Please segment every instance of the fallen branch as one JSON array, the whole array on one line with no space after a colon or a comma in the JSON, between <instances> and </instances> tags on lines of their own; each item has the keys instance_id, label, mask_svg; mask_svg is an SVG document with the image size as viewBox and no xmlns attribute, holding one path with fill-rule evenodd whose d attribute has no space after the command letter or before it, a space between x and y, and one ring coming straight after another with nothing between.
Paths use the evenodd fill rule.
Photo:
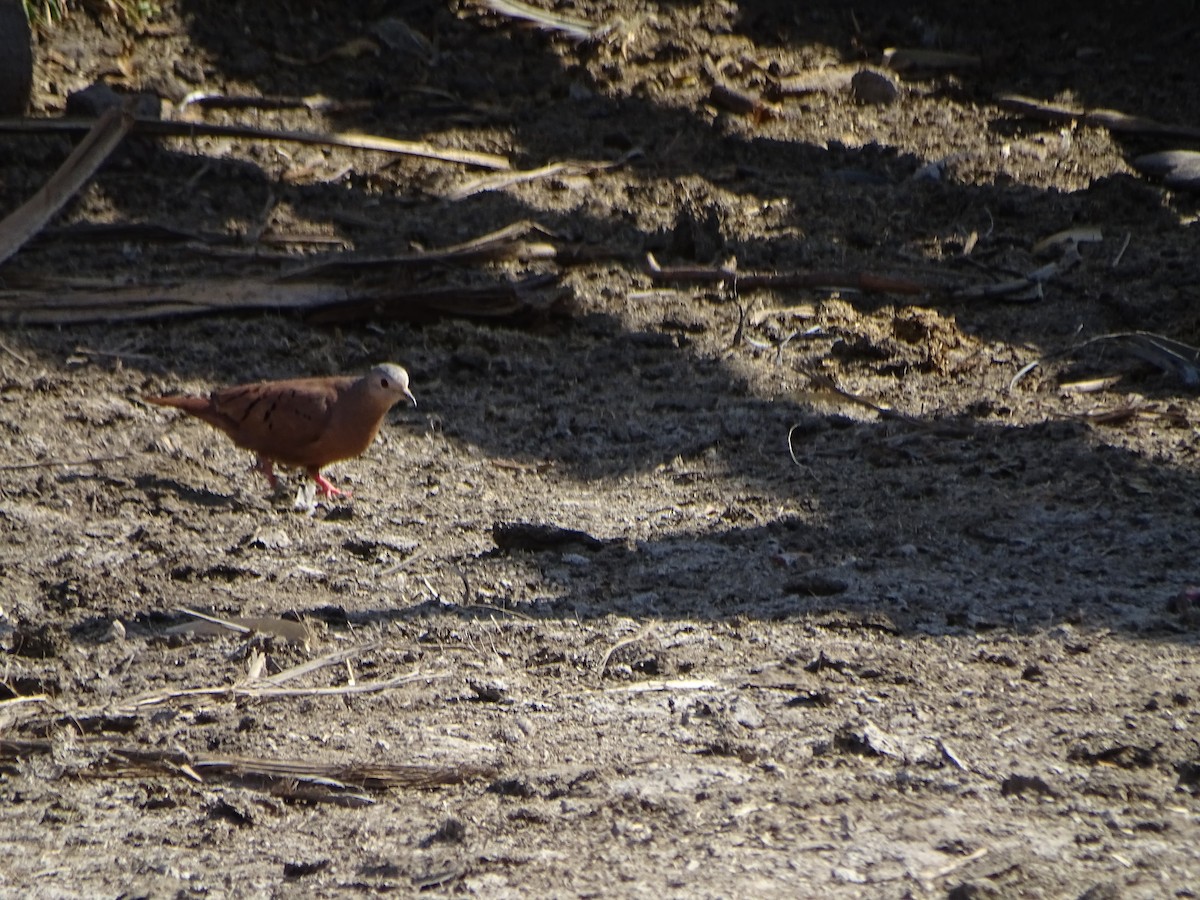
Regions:
<instances>
[{"instance_id":1,"label":"fallen branch","mask_svg":"<svg viewBox=\"0 0 1200 900\"><path fill-rule=\"evenodd\" d=\"M102 750L100 760L72 774L100 777L141 777L158 774L182 775L201 782L214 778L232 781L298 799L342 802L350 792L396 788L430 788L494 776L495 767L479 764L441 765L347 764L265 759L256 757L193 755L180 750L164 750L112 745L101 739L77 739L84 747ZM57 744L52 739L0 739L0 762L13 762L37 755L52 755Z\"/></svg>"},{"instance_id":2,"label":"fallen branch","mask_svg":"<svg viewBox=\"0 0 1200 900\"><path fill-rule=\"evenodd\" d=\"M655 283L670 283L675 282L713 284L728 283L740 290L763 288L818 288L855 290L865 293L892 293L915 295L932 290L929 286L907 279L862 272L816 271L811 272L741 273L731 269L693 266L667 267L660 266L652 254L647 254L647 271Z\"/></svg>"},{"instance_id":3,"label":"fallen branch","mask_svg":"<svg viewBox=\"0 0 1200 900\"><path fill-rule=\"evenodd\" d=\"M10 258L60 210L91 178L129 132L134 120L127 108L113 108L97 119L85 137L76 147L46 184L21 206L0 223L0 264Z\"/></svg>"},{"instance_id":4,"label":"fallen branch","mask_svg":"<svg viewBox=\"0 0 1200 900\"><path fill-rule=\"evenodd\" d=\"M314 281L295 283L275 279L249 278L207 280L168 285L139 285L84 289L54 287L38 290L0 290L0 322L39 325L129 321L224 313L301 311L312 321L321 323L358 321L370 317L422 321L448 316L507 321L547 312L555 301L532 297L532 292L557 282L557 274L535 275L521 281L403 291L388 283L372 284Z\"/></svg>"}]
</instances>

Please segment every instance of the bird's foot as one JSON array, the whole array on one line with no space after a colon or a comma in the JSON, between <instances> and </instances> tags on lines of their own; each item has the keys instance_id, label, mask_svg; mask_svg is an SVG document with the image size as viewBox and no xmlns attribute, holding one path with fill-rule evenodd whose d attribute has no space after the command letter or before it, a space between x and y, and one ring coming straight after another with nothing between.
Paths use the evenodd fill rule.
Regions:
<instances>
[{"instance_id":1,"label":"bird's foot","mask_svg":"<svg viewBox=\"0 0 1200 900\"><path fill-rule=\"evenodd\" d=\"M278 488L278 480L273 469L273 462L271 459L259 456L253 470L259 472L268 480L270 486L273 490Z\"/></svg>"},{"instance_id":2,"label":"bird's foot","mask_svg":"<svg viewBox=\"0 0 1200 900\"><path fill-rule=\"evenodd\" d=\"M335 496L352 497L351 492L340 490L331 483L315 468L309 468L308 473L317 484L321 492L324 497L331 497Z\"/></svg>"}]
</instances>

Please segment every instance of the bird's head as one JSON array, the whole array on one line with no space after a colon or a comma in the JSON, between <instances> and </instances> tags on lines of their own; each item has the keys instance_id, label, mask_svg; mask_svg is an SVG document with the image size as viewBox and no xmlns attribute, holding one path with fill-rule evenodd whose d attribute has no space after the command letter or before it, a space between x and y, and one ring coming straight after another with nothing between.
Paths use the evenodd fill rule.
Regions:
<instances>
[{"instance_id":1,"label":"bird's head","mask_svg":"<svg viewBox=\"0 0 1200 900\"><path fill-rule=\"evenodd\" d=\"M409 378L406 370L398 365L390 363L385 363L374 367L366 376L367 386L369 393L383 400L390 406L395 403L402 397L406 398L416 407L416 400L409 388Z\"/></svg>"}]
</instances>

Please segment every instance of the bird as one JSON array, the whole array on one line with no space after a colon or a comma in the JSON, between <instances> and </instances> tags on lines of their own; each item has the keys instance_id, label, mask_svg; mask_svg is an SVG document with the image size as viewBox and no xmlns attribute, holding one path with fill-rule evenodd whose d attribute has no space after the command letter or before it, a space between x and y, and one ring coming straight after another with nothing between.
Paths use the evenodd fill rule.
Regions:
<instances>
[{"instance_id":1,"label":"bird","mask_svg":"<svg viewBox=\"0 0 1200 900\"><path fill-rule=\"evenodd\" d=\"M256 470L264 475L273 489L278 485L273 465L303 468L316 483L323 497L351 496L330 483L320 470L332 463L361 455L371 445L389 409L403 397L416 406L406 370L393 362L375 366L364 376L318 377L256 382L216 389L207 396L185 395L143 396L144 401L161 406L177 408L225 432L237 446L253 451L257 456Z\"/></svg>"}]
</instances>

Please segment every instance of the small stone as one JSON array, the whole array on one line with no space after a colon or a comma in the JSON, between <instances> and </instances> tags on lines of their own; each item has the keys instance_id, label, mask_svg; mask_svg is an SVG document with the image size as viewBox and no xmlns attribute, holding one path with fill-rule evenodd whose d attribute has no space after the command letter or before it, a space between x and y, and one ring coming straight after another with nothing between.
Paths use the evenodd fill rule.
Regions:
<instances>
[{"instance_id":1,"label":"small stone","mask_svg":"<svg viewBox=\"0 0 1200 900\"><path fill-rule=\"evenodd\" d=\"M96 82L86 88L70 93L66 101L66 113L71 116L98 117L111 108L123 106L128 100L132 99L133 113L140 118L157 119L161 117L161 101L157 96L143 92L129 94L119 93L103 82Z\"/></svg>"},{"instance_id":2,"label":"small stone","mask_svg":"<svg viewBox=\"0 0 1200 900\"><path fill-rule=\"evenodd\" d=\"M732 712L734 720L739 724L748 729L761 729L764 725L764 718L761 712L754 703L744 698L740 698L735 702Z\"/></svg>"},{"instance_id":3,"label":"small stone","mask_svg":"<svg viewBox=\"0 0 1200 900\"><path fill-rule=\"evenodd\" d=\"M900 96L900 89L891 79L880 73L869 70L863 70L856 73L851 80L851 89L854 96L859 102L873 105L889 105L895 102Z\"/></svg>"},{"instance_id":4,"label":"small stone","mask_svg":"<svg viewBox=\"0 0 1200 900\"><path fill-rule=\"evenodd\" d=\"M478 700L485 702L499 702L507 698L509 689L506 683L498 679L487 680L469 679L467 684L475 694Z\"/></svg>"},{"instance_id":5,"label":"small stone","mask_svg":"<svg viewBox=\"0 0 1200 900\"><path fill-rule=\"evenodd\" d=\"M173 64L173 70L176 76L182 80L194 85L199 85L204 83L206 78L203 67L196 60L176 59Z\"/></svg>"},{"instance_id":6,"label":"small stone","mask_svg":"<svg viewBox=\"0 0 1200 900\"><path fill-rule=\"evenodd\" d=\"M258 549L285 549L291 546L292 540L283 529L263 529L259 528L247 541L247 546Z\"/></svg>"}]
</instances>

